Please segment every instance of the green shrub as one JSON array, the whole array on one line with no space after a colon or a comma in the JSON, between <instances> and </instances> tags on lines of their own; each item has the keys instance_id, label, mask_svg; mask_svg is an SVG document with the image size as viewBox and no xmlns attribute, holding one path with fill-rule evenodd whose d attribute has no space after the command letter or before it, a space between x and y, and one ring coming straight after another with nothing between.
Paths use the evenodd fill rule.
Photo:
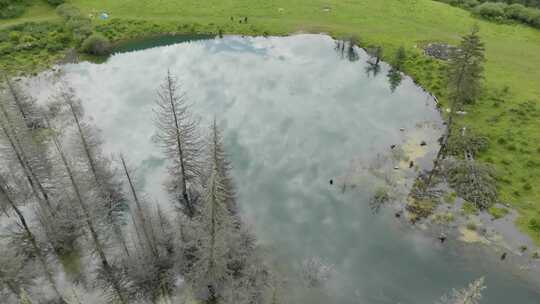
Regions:
<instances>
[{"instance_id":1,"label":"green shrub","mask_svg":"<svg viewBox=\"0 0 540 304\"><path fill-rule=\"evenodd\" d=\"M534 14L536 15L532 17L531 22L532 25L538 28L540 28L540 10L536 10L538 11Z\"/></svg>"},{"instance_id":2,"label":"green shrub","mask_svg":"<svg viewBox=\"0 0 540 304\"><path fill-rule=\"evenodd\" d=\"M48 3L53 6L58 6L65 3L65 0L47 0Z\"/></svg>"},{"instance_id":3,"label":"green shrub","mask_svg":"<svg viewBox=\"0 0 540 304\"><path fill-rule=\"evenodd\" d=\"M370 201L370 208L371 208L373 212L378 212L382 206L386 204L387 202L391 200L390 194L389 193L389 189L385 187L381 187L377 188L373 196Z\"/></svg>"},{"instance_id":4,"label":"green shrub","mask_svg":"<svg viewBox=\"0 0 540 304\"><path fill-rule=\"evenodd\" d=\"M413 220L418 220L420 219L429 217L435 211L437 203L432 200L426 199L428 200L419 200L413 199L407 204L406 209L409 213L410 212L413 217Z\"/></svg>"},{"instance_id":5,"label":"green shrub","mask_svg":"<svg viewBox=\"0 0 540 304\"><path fill-rule=\"evenodd\" d=\"M0 0L0 19L14 18L19 16L23 14L25 10L27 1L23 0Z\"/></svg>"},{"instance_id":6,"label":"green shrub","mask_svg":"<svg viewBox=\"0 0 540 304\"><path fill-rule=\"evenodd\" d=\"M489 139L486 137L478 135L473 132L469 130L465 135L460 134L456 134L450 137L447 144L447 154L458 157L464 157L465 152L469 152L473 154L473 156L478 154L480 152L487 150L489 143Z\"/></svg>"},{"instance_id":7,"label":"green shrub","mask_svg":"<svg viewBox=\"0 0 540 304\"><path fill-rule=\"evenodd\" d=\"M470 215L477 214L478 210L478 209L473 203L469 202L464 202L464 204L462 206L462 210L464 214Z\"/></svg>"},{"instance_id":8,"label":"green shrub","mask_svg":"<svg viewBox=\"0 0 540 304\"><path fill-rule=\"evenodd\" d=\"M473 203L477 208L482 210L487 209L495 203L498 197L498 194L496 186L495 171L490 165L474 161L455 159L447 159L444 163L444 168L449 184L457 193L461 197L467 201Z\"/></svg>"},{"instance_id":9,"label":"green shrub","mask_svg":"<svg viewBox=\"0 0 540 304\"><path fill-rule=\"evenodd\" d=\"M540 219L534 218L529 221L529 225L528 225L530 229L538 233L540 233Z\"/></svg>"},{"instance_id":10,"label":"green shrub","mask_svg":"<svg viewBox=\"0 0 540 304\"><path fill-rule=\"evenodd\" d=\"M509 18L519 20L525 22L530 22L530 18L531 18L529 10L523 5L521 4L510 4L512 5L508 5L505 9L505 15Z\"/></svg>"},{"instance_id":11,"label":"green shrub","mask_svg":"<svg viewBox=\"0 0 540 304\"><path fill-rule=\"evenodd\" d=\"M474 10L475 13L486 18L495 19L505 18L506 17L505 13L505 9L508 5L504 3L502 3L485 2L475 7Z\"/></svg>"},{"instance_id":12,"label":"green shrub","mask_svg":"<svg viewBox=\"0 0 540 304\"><path fill-rule=\"evenodd\" d=\"M71 18L66 24L67 28L71 31L75 40L79 42L84 40L85 39L92 33L92 29L91 22L88 18L84 18L74 17L76 18Z\"/></svg>"},{"instance_id":13,"label":"green shrub","mask_svg":"<svg viewBox=\"0 0 540 304\"><path fill-rule=\"evenodd\" d=\"M478 228L476 224L477 223L472 222L468 222L466 226L467 229L472 231L476 231Z\"/></svg>"},{"instance_id":14,"label":"green shrub","mask_svg":"<svg viewBox=\"0 0 540 304\"><path fill-rule=\"evenodd\" d=\"M81 50L85 53L93 55L107 55L110 51L110 43L107 38L100 34L92 34L82 43Z\"/></svg>"},{"instance_id":15,"label":"green shrub","mask_svg":"<svg viewBox=\"0 0 540 304\"><path fill-rule=\"evenodd\" d=\"M20 40L20 36L21 36L19 32L15 31L13 31L9 33L9 40L14 43L18 43Z\"/></svg>"},{"instance_id":16,"label":"green shrub","mask_svg":"<svg viewBox=\"0 0 540 304\"><path fill-rule=\"evenodd\" d=\"M73 5L71 4L61 4L63 5L59 5L56 9L56 13L63 18L67 20L68 20L75 17L81 17L81 13L79 9Z\"/></svg>"},{"instance_id":17,"label":"green shrub","mask_svg":"<svg viewBox=\"0 0 540 304\"><path fill-rule=\"evenodd\" d=\"M506 208L501 208L493 206L494 207L489 208L488 211L493 217L495 219L499 219L505 217L509 212L510 211Z\"/></svg>"}]
</instances>

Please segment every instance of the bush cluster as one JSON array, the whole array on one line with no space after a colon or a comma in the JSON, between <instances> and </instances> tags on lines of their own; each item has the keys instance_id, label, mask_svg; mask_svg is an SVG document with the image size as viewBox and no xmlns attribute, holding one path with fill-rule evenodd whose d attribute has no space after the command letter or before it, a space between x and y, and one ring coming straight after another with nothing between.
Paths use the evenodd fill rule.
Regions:
<instances>
[{"instance_id":1,"label":"bush cluster","mask_svg":"<svg viewBox=\"0 0 540 304\"><path fill-rule=\"evenodd\" d=\"M500 22L508 21L510 20L520 22L540 29L540 0L518 0L496 1L460 0L438 0L440 1L471 10L475 14L484 18Z\"/></svg>"},{"instance_id":2,"label":"bush cluster","mask_svg":"<svg viewBox=\"0 0 540 304\"><path fill-rule=\"evenodd\" d=\"M26 5L26 1L24 0L0 0L0 19L4 19L17 17L23 14L25 10Z\"/></svg>"},{"instance_id":3,"label":"bush cluster","mask_svg":"<svg viewBox=\"0 0 540 304\"><path fill-rule=\"evenodd\" d=\"M107 38L100 34L93 34L86 39L81 46L81 50L85 53L92 55L96 55L100 56L103 55L107 55L110 51L110 44Z\"/></svg>"}]
</instances>

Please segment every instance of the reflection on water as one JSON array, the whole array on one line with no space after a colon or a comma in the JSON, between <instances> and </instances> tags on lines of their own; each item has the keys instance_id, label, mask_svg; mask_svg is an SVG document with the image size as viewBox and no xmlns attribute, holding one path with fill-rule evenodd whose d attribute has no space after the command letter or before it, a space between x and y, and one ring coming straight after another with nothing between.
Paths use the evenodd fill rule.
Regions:
<instances>
[{"instance_id":1,"label":"reflection on water","mask_svg":"<svg viewBox=\"0 0 540 304\"><path fill-rule=\"evenodd\" d=\"M394 92L401 83L402 81L402 76L401 72L397 69L393 68L391 68L388 72L387 76L391 91Z\"/></svg>"},{"instance_id":2,"label":"reflection on water","mask_svg":"<svg viewBox=\"0 0 540 304\"><path fill-rule=\"evenodd\" d=\"M460 287L485 274L487 286L484 303L539 303L540 296L488 256L475 247L462 248L450 240L443 246L430 238L411 231L387 209L373 216L368 202L383 179L390 179L403 189L409 187L414 171L388 155L393 144L425 160L433 155L419 147L420 140L434 145L441 132L441 121L432 99L405 77L392 95L386 76L391 69L381 62L377 71L367 74L369 55L355 48L357 60L341 60L335 53L335 43L330 37L319 35L301 35L281 38L251 38L227 37L223 39L198 41L116 55L103 64L80 63L66 67L66 78L82 98L86 111L103 131L107 151L113 153L124 152L132 164L139 167L138 176L147 194L165 204L166 198L162 190L164 164L160 150L152 142L153 133L152 110L156 89L169 69L178 76L203 123L208 125L215 116L225 131L226 148L231 155L240 204L247 221L252 224L259 239L268 248L282 269L297 270L308 261L322 261L333 270L320 291L292 287L301 299L296 303L432 303L452 287ZM391 168L375 174L373 168Z\"/></svg>"}]
</instances>

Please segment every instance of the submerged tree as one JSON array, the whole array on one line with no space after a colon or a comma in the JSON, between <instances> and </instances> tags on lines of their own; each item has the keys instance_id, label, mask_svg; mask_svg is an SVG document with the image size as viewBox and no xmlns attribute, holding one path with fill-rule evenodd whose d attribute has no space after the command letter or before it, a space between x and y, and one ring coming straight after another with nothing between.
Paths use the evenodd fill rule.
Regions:
<instances>
[{"instance_id":1,"label":"submerged tree","mask_svg":"<svg viewBox=\"0 0 540 304\"><path fill-rule=\"evenodd\" d=\"M90 234L96 252L101 262L106 280L111 284L116 298L123 304L127 304L125 296L118 277L113 267L110 263L105 253L105 247L103 242L100 238L98 233L96 220L93 216L89 205L85 200L80 186L77 181L75 173L71 164L66 155L56 132L58 132L52 128L47 118L47 127L52 130L51 135L54 145L69 179L71 188L72 188L75 195L75 202L82 212L83 217Z\"/></svg>"},{"instance_id":2,"label":"submerged tree","mask_svg":"<svg viewBox=\"0 0 540 304\"><path fill-rule=\"evenodd\" d=\"M482 297L482 291L486 288L484 284L484 278L481 278L471 283L467 288L459 290L454 289L451 293L442 297L440 301L437 302L437 304L479 304Z\"/></svg>"},{"instance_id":3,"label":"submerged tree","mask_svg":"<svg viewBox=\"0 0 540 304\"><path fill-rule=\"evenodd\" d=\"M27 238L31 245L34 254L43 268L45 276L48 281L51 285L55 294L61 303L66 303L58 289L55 281L53 277L53 274L49 267L46 257L39 245L38 241L35 236L30 227L24 215L20 209L12 198L10 193L9 186L3 176L0 176L0 199L7 202L8 205L10 206L17 216L20 224ZM12 288L14 286L11 284Z\"/></svg>"},{"instance_id":4,"label":"submerged tree","mask_svg":"<svg viewBox=\"0 0 540 304\"><path fill-rule=\"evenodd\" d=\"M237 209L235 198L236 197L234 184L230 172L232 168L230 161L229 161L223 145L223 135L217 124L215 118L210 129L211 133L208 142L208 150L210 154L207 161L208 167L208 172L212 172L212 168L215 163L222 175L222 181L224 185L223 190L227 191L226 196L227 197L226 206L232 214L237 214L238 210Z\"/></svg>"},{"instance_id":5,"label":"submerged tree","mask_svg":"<svg viewBox=\"0 0 540 304\"><path fill-rule=\"evenodd\" d=\"M36 112L36 101L31 97L25 94L21 88L15 83L5 74L3 77L7 88L5 92L7 96L16 106L17 110L23 119L27 127L32 129L42 127L42 121L39 116Z\"/></svg>"},{"instance_id":6,"label":"submerged tree","mask_svg":"<svg viewBox=\"0 0 540 304\"><path fill-rule=\"evenodd\" d=\"M80 100L77 99L72 89L65 86L60 92L58 97L60 102L66 107L67 116L71 118L75 126L75 147L81 155L87 165L91 178L98 190L98 196L105 211L106 222L110 224L115 235L126 255L130 255L119 223L119 219L124 199L121 189L121 183L117 182L116 177L111 167L110 160L102 156L101 147L101 141L95 130L82 121L83 112ZM61 111L59 108L55 111ZM54 114L59 115L59 113Z\"/></svg>"},{"instance_id":7,"label":"submerged tree","mask_svg":"<svg viewBox=\"0 0 540 304\"><path fill-rule=\"evenodd\" d=\"M141 203L133 182L129 171L126 164L124 157L121 155L120 157L125 176L128 182L129 187L135 204L136 210L133 212L136 217L137 221L140 221L140 229L142 229L144 236L144 241L141 240L150 250L153 256L156 258L158 257L158 253L156 247L155 242L152 231L149 229L153 228L147 223L145 212ZM139 227L135 227L136 229Z\"/></svg>"},{"instance_id":8,"label":"submerged tree","mask_svg":"<svg viewBox=\"0 0 540 304\"><path fill-rule=\"evenodd\" d=\"M229 274L227 268L228 260L228 256L230 248L233 226L232 218L228 209L227 202L230 199L228 190L225 185L224 179L219 169L215 163L212 173L209 179L205 195L203 200L204 204L200 216L201 230L200 234L202 247L199 251L199 255L197 265L194 269L194 284L200 288L208 287L208 300L213 304L221 295L223 286Z\"/></svg>"},{"instance_id":9,"label":"submerged tree","mask_svg":"<svg viewBox=\"0 0 540 304\"><path fill-rule=\"evenodd\" d=\"M195 188L198 186L201 173L201 166L200 162L201 150L200 138L198 132L198 121L193 118L190 109L186 96L181 90L177 80L169 71L164 83L161 86L158 92L158 98L156 102L157 107L155 110L155 123L158 129L157 138L168 158L172 163L169 169L170 174L172 178L172 185L169 190L175 198L183 207L186 214L191 218L195 216L196 212L195 199L191 194L190 187Z\"/></svg>"},{"instance_id":10,"label":"submerged tree","mask_svg":"<svg viewBox=\"0 0 540 304\"><path fill-rule=\"evenodd\" d=\"M37 201L45 208L54 213L54 208L49 196L49 191L44 184L44 180L50 177L50 169L45 146L39 143L34 140L34 135L25 123L23 118L14 107L4 100L0 100L0 125L1 133L7 143L8 151L6 158L13 157L20 167ZM34 109L34 115L36 110Z\"/></svg>"},{"instance_id":11,"label":"submerged tree","mask_svg":"<svg viewBox=\"0 0 540 304\"><path fill-rule=\"evenodd\" d=\"M146 206L142 206L142 213L138 217L134 216L137 211L133 211L132 216L134 228L136 232L135 243L130 255L123 260L123 266L125 278L130 296L131 300L138 300L142 299L152 301L154 304L160 300L167 300L172 295L178 267L183 257L176 255L173 233L174 228L159 208L154 210ZM145 230L150 231L152 239L152 247L145 245L146 242L141 234L140 230ZM140 219L145 218L144 224Z\"/></svg>"}]
</instances>

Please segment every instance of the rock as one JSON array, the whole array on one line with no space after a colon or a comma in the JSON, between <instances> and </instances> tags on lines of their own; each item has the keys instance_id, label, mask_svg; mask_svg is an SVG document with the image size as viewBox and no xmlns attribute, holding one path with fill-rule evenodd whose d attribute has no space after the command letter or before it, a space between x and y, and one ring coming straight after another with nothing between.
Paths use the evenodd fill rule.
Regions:
<instances>
[{"instance_id":1,"label":"rock","mask_svg":"<svg viewBox=\"0 0 540 304\"><path fill-rule=\"evenodd\" d=\"M429 43L428 45L424 47L424 51L426 55L442 60L448 60L453 51L457 49L455 46L453 46L443 43Z\"/></svg>"},{"instance_id":2,"label":"rock","mask_svg":"<svg viewBox=\"0 0 540 304\"><path fill-rule=\"evenodd\" d=\"M444 243L446 241L447 237L444 233L441 233L441 234L438 238L441 243Z\"/></svg>"},{"instance_id":3,"label":"rock","mask_svg":"<svg viewBox=\"0 0 540 304\"><path fill-rule=\"evenodd\" d=\"M400 128L401 133L402 132L405 131L405 128Z\"/></svg>"},{"instance_id":4,"label":"rock","mask_svg":"<svg viewBox=\"0 0 540 304\"><path fill-rule=\"evenodd\" d=\"M414 161L410 161L409 166L409 168L413 168L414 166Z\"/></svg>"}]
</instances>

